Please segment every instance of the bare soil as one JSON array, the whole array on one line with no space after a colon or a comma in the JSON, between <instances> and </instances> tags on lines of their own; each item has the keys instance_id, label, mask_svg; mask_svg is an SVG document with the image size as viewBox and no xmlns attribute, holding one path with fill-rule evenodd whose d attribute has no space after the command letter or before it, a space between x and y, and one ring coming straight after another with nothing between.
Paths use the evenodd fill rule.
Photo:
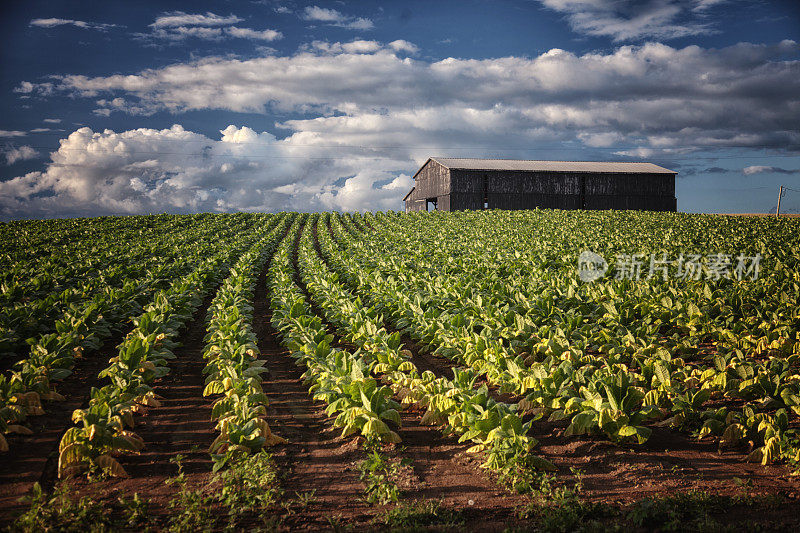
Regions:
<instances>
[{"instance_id":1,"label":"bare soil","mask_svg":"<svg viewBox=\"0 0 800 533\"><path fill-rule=\"evenodd\" d=\"M150 501L149 512L158 522L163 523L170 512L168 505L177 489L164 483L169 478L178 474L178 467L174 460L177 455L183 456L182 463L190 486L203 486L209 482L212 463L207 450L216 435L215 428L210 416L213 400L202 396L204 385L203 369L206 365L202 355L205 331L205 316L213 296L213 292L196 311L180 338L181 346L174 351L176 358L171 362L170 373L155 383L154 392L162 397L160 406L151 408L143 415L136 415L134 431L145 441L145 448L138 454L121 455L117 458L130 477L90 481L80 477L71 481L71 491L81 496L90 496L94 501L112 503L122 496L130 497L135 493Z\"/></svg>"},{"instance_id":2,"label":"bare soil","mask_svg":"<svg viewBox=\"0 0 800 533\"><path fill-rule=\"evenodd\" d=\"M254 302L254 329L259 340L259 348L269 370L263 388L269 399L268 420L273 432L289 440L288 444L273 448L275 461L282 478L281 486L289 503L298 496L314 493L310 503L296 514L285 517L284 525L291 530L318 530L329 524L328 518L337 518L356 525L370 522L372 514L369 504L362 501L363 487L356 474L355 464L364 457L355 438L341 438L338 431L333 430L330 418L324 413L324 403L312 400L302 380L303 371L280 344L277 334L270 324L271 316L266 290L266 280L263 274L258 282Z\"/></svg>"},{"instance_id":3,"label":"bare soil","mask_svg":"<svg viewBox=\"0 0 800 533\"><path fill-rule=\"evenodd\" d=\"M39 482L44 487L51 487L56 475L58 445L63 434L72 425L71 416L74 410L88 405L90 388L97 385L99 372L108 365L108 360L117 354L117 347L124 335L119 333L106 340L100 350L93 353L87 353L84 358L77 359L73 373L62 381L55 384L55 390L65 397L65 401L46 401L42 403L46 414L28 417L26 423L34 434L30 435L10 434L6 436L9 446L9 452L0 455L0 524L8 520L26 506L18 500L28 494L35 483Z\"/></svg>"},{"instance_id":4,"label":"bare soil","mask_svg":"<svg viewBox=\"0 0 800 533\"><path fill-rule=\"evenodd\" d=\"M396 448L388 447L383 452L409 463L400 484L403 491L403 500L437 500L448 508L465 509L465 515L473 515L476 521L472 526L490 530L503 529L504 523L512 517L515 507L522 503L522 499L509 493L490 480L484 471L479 469L477 460L465 453L470 444L459 444L455 438L443 436L437 429L419 424L424 412L410 406L401 412L402 427L398 431L403 443ZM303 447L316 463L312 466L309 480L302 458L293 457L288 466L293 472L285 482L285 490L294 490L294 480L300 481L299 487L313 487L318 501L303 509L303 523L286 522L292 529L308 527L313 529L327 523L327 516L334 516L343 523L357 526L372 524L377 514L392 506L364 505L364 486L358 479L356 471L357 463L364 458L362 439L335 437L339 432L330 428L332 420L319 420L311 407L302 411L309 423L302 428L311 430L302 441ZM305 387L300 385L295 398L290 399L287 408L296 410L306 402L316 403L317 414L325 407L319 402L309 402ZM331 433L329 447L319 450L319 438ZM437 371L440 375L450 367L434 357L438 366ZM332 475L339 475L338 484L335 479L333 498L329 498ZM297 382L301 371L294 369L296 380L284 383L287 389ZM343 495L349 501L361 501L359 505L341 505ZM258 338L270 340L275 338L268 330ZM271 366L271 375L288 372L285 367L273 372ZM296 443L301 434L286 437ZM314 226L313 235L318 253L319 247ZM271 399L271 406L275 407L280 402ZM329 509L325 504L330 500L334 507ZM299 286L307 293L301 281L297 280ZM254 308L259 309L259 294Z\"/></svg>"},{"instance_id":5,"label":"bare soil","mask_svg":"<svg viewBox=\"0 0 800 533\"><path fill-rule=\"evenodd\" d=\"M535 452L548 459L559 468L559 477L564 480L575 480L570 469L579 469L583 483L583 497L588 501L626 504L643 498L692 490L706 490L717 494L730 496L743 494L756 495L780 494L796 502L800 497L800 480L791 474L791 470L783 465L763 465L745 462L747 455L740 450L719 452L716 444L709 440L701 441L667 428L654 427L652 437L642 446L620 446L600 437L578 436L563 437L563 432L567 424L536 421L532 433L540 442Z\"/></svg>"}]
</instances>

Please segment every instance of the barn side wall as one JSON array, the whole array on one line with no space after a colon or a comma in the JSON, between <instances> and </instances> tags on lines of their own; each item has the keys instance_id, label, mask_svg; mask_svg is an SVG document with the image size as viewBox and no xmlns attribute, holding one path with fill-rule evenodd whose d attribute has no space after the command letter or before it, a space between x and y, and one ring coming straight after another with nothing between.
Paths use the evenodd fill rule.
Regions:
<instances>
[{"instance_id":1,"label":"barn side wall","mask_svg":"<svg viewBox=\"0 0 800 533\"><path fill-rule=\"evenodd\" d=\"M661 211L676 211L675 186L675 176L671 174L609 174L470 170L450 169L451 210L474 209L483 209L486 201L490 209L530 209L537 208L570 209L631 209Z\"/></svg>"}]
</instances>

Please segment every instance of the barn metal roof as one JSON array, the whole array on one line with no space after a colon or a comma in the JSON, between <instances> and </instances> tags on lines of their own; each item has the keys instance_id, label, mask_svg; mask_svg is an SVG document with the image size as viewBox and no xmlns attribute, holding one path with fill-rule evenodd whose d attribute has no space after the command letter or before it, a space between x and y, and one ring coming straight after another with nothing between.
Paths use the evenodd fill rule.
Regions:
<instances>
[{"instance_id":1,"label":"barn metal roof","mask_svg":"<svg viewBox=\"0 0 800 533\"><path fill-rule=\"evenodd\" d=\"M449 169L487 170L530 171L565 172L610 173L643 173L676 174L676 172L651 163L635 162L601 162L579 161L553 161L531 160L491 159L457 158L441 158L430 158Z\"/></svg>"}]
</instances>

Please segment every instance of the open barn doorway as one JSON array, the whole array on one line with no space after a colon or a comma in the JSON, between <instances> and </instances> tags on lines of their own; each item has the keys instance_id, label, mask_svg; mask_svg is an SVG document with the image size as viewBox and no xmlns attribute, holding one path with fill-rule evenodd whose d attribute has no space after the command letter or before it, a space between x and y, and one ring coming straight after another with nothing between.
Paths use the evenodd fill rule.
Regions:
<instances>
[{"instance_id":1,"label":"open barn doorway","mask_svg":"<svg viewBox=\"0 0 800 533\"><path fill-rule=\"evenodd\" d=\"M438 198L434 197L432 198L427 198L426 201L426 211L434 211L438 209Z\"/></svg>"}]
</instances>

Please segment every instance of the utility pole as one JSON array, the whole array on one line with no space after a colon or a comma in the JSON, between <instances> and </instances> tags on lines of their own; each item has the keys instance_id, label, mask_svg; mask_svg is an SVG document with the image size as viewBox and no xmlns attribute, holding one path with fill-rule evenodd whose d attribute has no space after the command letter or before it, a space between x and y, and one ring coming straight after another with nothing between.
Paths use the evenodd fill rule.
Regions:
<instances>
[{"instance_id":1,"label":"utility pole","mask_svg":"<svg viewBox=\"0 0 800 533\"><path fill-rule=\"evenodd\" d=\"M779 193L777 205L776 214L776 218L779 216L780 212L780 207L781 199L784 193L783 190L784 189L782 185L779 188Z\"/></svg>"}]
</instances>

